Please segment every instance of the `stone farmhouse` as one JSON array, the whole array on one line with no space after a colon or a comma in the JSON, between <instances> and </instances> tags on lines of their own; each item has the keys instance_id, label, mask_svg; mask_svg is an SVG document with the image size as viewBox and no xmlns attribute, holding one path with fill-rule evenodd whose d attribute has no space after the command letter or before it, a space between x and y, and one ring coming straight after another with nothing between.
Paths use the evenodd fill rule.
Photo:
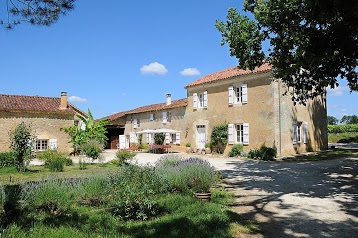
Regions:
<instances>
[{"instance_id":1,"label":"stone farmhouse","mask_svg":"<svg viewBox=\"0 0 358 238\"><path fill-rule=\"evenodd\" d=\"M76 115L81 115L87 118L87 114L82 111L67 101L67 93L62 92L60 98L32 96L8 95L0 94L0 152L9 151L10 142L9 139L9 132L15 128L19 123L24 122L31 125L33 131L37 138L35 151L41 151L49 148L56 149L61 152L68 153L72 152L72 146L69 142L70 139L67 133L62 130L63 127L80 124Z\"/></svg>"},{"instance_id":2,"label":"stone farmhouse","mask_svg":"<svg viewBox=\"0 0 358 238\"><path fill-rule=\"evenodd\" d=\"M172 145L173 149L182 151L187 142L199 149L203 149L210 140L212 129L219 124L228 123L228 144L224 153L228 153L233 145L238 143L243 144L245 151L265 145L271 147L276 147L279 156L326 149L328 145L326 98L318 97L313 100L308 100L306 105L294 105L289 94L283 95L286 90L285 85L278 80L273 80L271 65L266 64L252 71L239 69L237 66L207 75L185 86L187 93L187 98L176 100L171 100L171 95L167 94L165 103L144 106L132 110L111 115L104 118L111 119L112 125L109 129L109 148L128 148L132 142L136 144L138 132L143 134L143 131L163 128L177 130L173 133L167 132L165 143ZM152 143L152 133L144 133L142 139L143 143Z\"/></svg>"}]
</instances>

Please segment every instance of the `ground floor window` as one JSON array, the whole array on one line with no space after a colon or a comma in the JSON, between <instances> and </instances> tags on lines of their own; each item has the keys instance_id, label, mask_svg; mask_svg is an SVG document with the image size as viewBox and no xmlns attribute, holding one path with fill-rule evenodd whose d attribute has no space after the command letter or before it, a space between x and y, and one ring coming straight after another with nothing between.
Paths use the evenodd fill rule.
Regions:
<instances>
[{"instance_id":1,"label":"ground floor window","mask_svg":"<svg viewBox=\"0 0 358 238\"><path fill-rule=\"evenodd\" d=\"M236 124L236 143L238 143L242 144L244 140L244 133L243 124Z\"/></svg>"},{"instance_id":2,"label":"ground floor window","mask_svg":"<svg viewBox=\"0 0 358 238\"><path fill-rule=\"evenodd\" d=\"M40 139L41 140L37 140L36 143L36 150L39 151L47 150L48 148L48 140Z\"/></svg>"},{"instance_id":3,"label":"ground floor window","mask_svg":"<svg viewBox=\"0 0 358 238\"><path fill-rule=\"evenodd\" d=\"M248 145L249 143L249 123L240 123L236 124L228 124L228 143L231 144L241 144Z\"/></svg>"},{"instance_id":4,"label":"ground floor window","mask_svg":"<svg viewBox=\"0 0 358 238\"><path fill-rule=\"evenodd\" d=\"M294 121L296 122L293 122L292 133L293 133L292 137L293 135L293 144L301 143L302 139L302 135L301 130L302 122L298 121Z\"/></svg>"}]
</instances>

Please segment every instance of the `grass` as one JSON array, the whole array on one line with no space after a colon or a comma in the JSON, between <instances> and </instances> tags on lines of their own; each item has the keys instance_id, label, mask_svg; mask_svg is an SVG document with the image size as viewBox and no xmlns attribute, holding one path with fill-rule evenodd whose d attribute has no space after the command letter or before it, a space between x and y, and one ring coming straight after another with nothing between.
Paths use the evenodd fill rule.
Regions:
<instances>
[{"instance_id":1,"label":"grass","mask_svg":"<svg viewBox=\"0 0 358 238\"><path fill-rule=\"evenodd\" d=\"M328 142L331 143L358 143L358 132L345 132L343 133L329 133L328 136Z\"/></svg>"},{"instance_id":2,"label":"grass","mask_svg":"<svg viewBox=\"0 0 358 238\"><path fill-rule=\"evenodd\" d=\"M330 160L334 159L351 157L352 156L357 155L358 151L358 150L350 149L336 149L329 151L319 152L314 154L306 155L301 155L297 156L290 160L297 161L315 161Z\"/></svg>"},{"instance_id":3,"label":"grass","mask_svg":"<svg viewBox=\"0 0 358 238\"><path fill-rule=\"evenodd\" d=\"M119 169L117 166L107 163L109 164L87 164L86 169L81 170L78 164L70 166L65 166L63 172L52 172L47 168L43 166L29 166L25 172L17 172L15 167L6 167L0 168L0 184L6 185L7 184L16 184L21 183L25 181L38 181L48 177L54 176L58 178L73 178L84 177L99 173L104 173L113 172Z\"/></svg>"}]
</instances>

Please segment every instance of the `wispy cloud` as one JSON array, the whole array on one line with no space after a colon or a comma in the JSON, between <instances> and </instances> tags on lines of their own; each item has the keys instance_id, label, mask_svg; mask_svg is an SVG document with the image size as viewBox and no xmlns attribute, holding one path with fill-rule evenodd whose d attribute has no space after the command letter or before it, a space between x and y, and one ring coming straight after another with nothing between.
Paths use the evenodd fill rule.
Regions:
<instances>
[{"instance_id":1,"label":"wispy cloud","mask_svg":"<svg viewBox=\"0 0 358 238\"><path fill-rule=\"evenodd\" d=\"M343 96L346 91L348 91L348 87L344 86L340 86L333 89L329 88L327 88L327 91L328 95L332 96L337 97Z\"/></svg>"},{"instance_id":2,"label":"wispy cloud","mask_svg":"<svg viewBox=\"0 0 358 238\"><path fill-rule=\"evenodd\" d=\"M71 102L76 102L87 103L88 101L87 99L76 96L71 96L67 99Z\"/></svg>"},{"instance_id":3,"label":"wispy cloud","mask_svg":"<svg viewBox=\"0 0 358 238\"><path fill-rule=\"evenodd\" d=\"M200 75L200 71L196 68L187 68L181 71L180 72L181 75L186 76L193 76Z\"/></svg>"},{"instance_id":4,"label":"wispy cloud","mask_svg":"<svg viewBox=\"0 0 358 238\"><path fill-rule=\"evenodd\" d=\"M153 62L148 65L145 65L140 68L141 73L146 74L160 74L162 75L167 73L168 71L165 66L157 62Z\"/></svg>"}]
</instances>

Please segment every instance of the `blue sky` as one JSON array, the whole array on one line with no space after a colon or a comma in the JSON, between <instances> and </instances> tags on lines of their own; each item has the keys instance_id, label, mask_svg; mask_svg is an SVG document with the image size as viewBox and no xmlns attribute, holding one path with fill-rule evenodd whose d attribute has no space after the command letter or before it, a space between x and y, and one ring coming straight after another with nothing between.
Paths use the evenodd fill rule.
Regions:
<instances>
[{"instance_id":1,"label":"blue sky","mask_svg":"<svg viewBox=\"0 0 358 238\"><path fill-rule=\"evenodd\" d=\"M186 97L185 85L207 74L233 66L237 63L236 59L229 56L229 47L220 45L221 36L214 26L216 19L225 19L229 7L242 8L242 1L234 0L193 0L171 1L156 0L150 1L108 0L99 5L99 1L77 0L73 11L50 27L36 27L23 24L10 31L0 30L1 57L0 62L0 93L58 97L61 91L66 91L73 104L86 111L89 107L96 118L154 103L165 102L165 93L171 93L173 100ZM358 93L350 94L343 81L342 87L328 91L328 114L340 118L344 115L358 114Z\"/></svg>"}]
</instances>

